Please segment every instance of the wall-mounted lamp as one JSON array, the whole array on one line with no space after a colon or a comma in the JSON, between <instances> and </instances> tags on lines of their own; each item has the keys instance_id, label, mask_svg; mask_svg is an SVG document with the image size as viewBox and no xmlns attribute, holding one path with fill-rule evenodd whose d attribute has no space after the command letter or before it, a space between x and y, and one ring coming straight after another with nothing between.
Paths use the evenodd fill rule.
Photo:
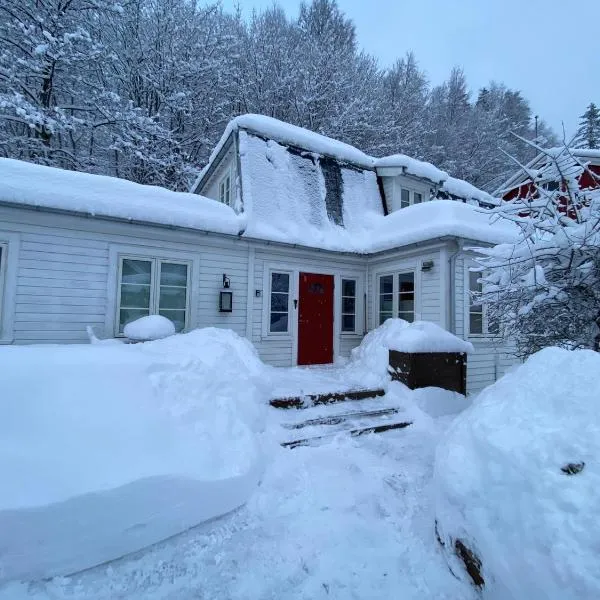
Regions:
<instances>
[{"instance_id":1,"label":"wall-mounted lamp","mask_svg":"<svg viewBox=\"0 0 600 600\"><path fill-rule=\"evenodd\" d=\"M426 272L426 271L430 271L433 269L434 265L434 261L432 260L426 260L428 261L423 261L421 265L421 271Z\"/></svg>"},{"instance_id":2,"label":"wall-mounted lamp","mask_svg":"<svg viewBox=\"0 0 600 600\"><path fill-rule=\"evenodd\" d=\"M219 312L232 312L232 301L233 293L230 291L220 291L219 298Z\"/></svg>"},{"instance_id":3,"label":"wall-mounted lamp","mask_svg":"<svg viewBox=\"0 0 600 600\"><path fill-rule=\"evenodd\" d=\"M225 273L224 275L223 273L223 288L228 289L230 288L230 280Z\"/></svg>"}]
</instances>

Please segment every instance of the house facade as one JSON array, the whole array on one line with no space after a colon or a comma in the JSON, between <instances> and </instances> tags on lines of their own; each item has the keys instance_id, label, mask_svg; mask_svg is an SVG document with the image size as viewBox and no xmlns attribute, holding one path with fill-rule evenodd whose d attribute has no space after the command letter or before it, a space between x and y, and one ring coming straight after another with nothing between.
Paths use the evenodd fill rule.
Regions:
<instances>
[{"instance_id":1,"label":"house facade","mask_svg":"<svg viewBox=\"0 0 600 600\"><path fill-rule=\"evenodd\" d=\"M474 263L471 247L508 241L512 232L492 222L480 207L494 204L494 198L428 165L402 156L374 159L349 146L264 117L250 116L237 118L228 128L190 194L181 194L104 177L63 171L2 159L0 167L0 344L87 343L86 327L91 326L99 337L120 337L126 322L151 313L170 317L179 332L205 326L228 327L252 341L264 362L278 366L328 363L350 354L366 333L390 317L432 321L474 343L476 352L469 357L468 390L475 393L498 378L514 362L509 351L490 333L485 307L474 303L469 293L478 287L477 275L468 270ZM223 304L223 291L232 301Z\"/></svg>"}]
</instances>

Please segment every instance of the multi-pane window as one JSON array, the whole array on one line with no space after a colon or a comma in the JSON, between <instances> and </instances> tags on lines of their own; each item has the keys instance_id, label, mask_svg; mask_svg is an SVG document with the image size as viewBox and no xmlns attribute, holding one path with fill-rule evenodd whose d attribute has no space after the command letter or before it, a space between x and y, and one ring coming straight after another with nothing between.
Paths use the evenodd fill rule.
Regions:
<instances>
[{"instance_id":1,"label":"multi-pane window","mask_svg":"<svg viewBox=\"0 0 600 600\"><path fill-rule=\"evenodd\" d=\"M289 330L289 305L290 283L290 274L281 272L272 272L270 286L270 313L269 332L274 333L287 333Z\"/></svg>"},{"instance_id":2,"label":"multi-pane window","mask_svg":"<svg viewBox=\"0 0 600 600\"><path fill-rule=\"evenodd\" d=\"M489 319L486 305L481 302L481 294L483 290L482 282L480 280L483 275L479 272L469 271L469 333L474 335L491 334L497 334L499 330L497 321L496 323Z\"/></svg>"},{"instance_id":3,"label":"multi-pane window","mask_svg":"<svg viewBox=\"0 0 600 600\"><path fill-rule=\"evenodd\" d=\"M401 191L401 208L409 207L410 203L410 192L408 189L402 188Z\"/></svg>"},{"instance_id":4,"label":"multi-pane window","mask_svg":"<svg viewBox=\"0 0 600 600\"><path fill-rule=\"evenodd\" d=\"M423 194L406 188L400 188L400 208L405 208L411 205L421 203L423 202Z\"/></svg>"},{"instance_id":5,"label":"multi-pane window","mask_svg":"<svg viewBox=\"0 0 600 600\"><path fill-rule=\"evenodd\" d=\"M219 201L229 206L231 205L231 177L229 172L221 180L219 186Z\"/></svg>"},{"instance_id":6,"label":"multi-pane window","mask_svg":"<svg viewBox=\"0 0 600 600\"><path fill-rule=\"evenodd\" d=\"M169 319L174 323L176 331L185 330L188 305L189 276L190 270L188 263L156 259L128 258L121 258L119 289L118 324L118 332L122 333L126 324L141 317L153 314L159 314Z\"/></svg>"},{"instance_id":7,"label":"multi-pane window","mask_svg":"<svg viewBox=\"0 0 600 600\"><path fill-rule=\"evenodd\" d=\"M379 324L381 324L387 319L396 316L410 322L415 321L415 275L413 271L383 275L379 277Z\"/></svg>"},{"instance_id":8,"label":"multi-pane window","mask_svg":"<svg viewBox=\"0 0 600 600\"><path fill-rule=\"evenodd\" d=\"M407 321L412 322L415 320L415 292L414 273L412 272L398 274L398 317Z\"/></svg>"},{"instance_id":9,"label":"multi-pane window","mask_svg":"<svg viewBox=\"0 0 600 600\"><path fill-rule=\"evenodd\" d=\"M341 332L350 332L354 333L356 329L356 280L352 279L342 279L341 283L342 289L342 311L341 315L342 325Z\"/></svg>"},{"instance_id":10,"label":"multi-pane window","mask_svg":"<svg viewBox=\"0 0 600 600\"><path fill-rule=\"evenodd\" d=\"M394 291L394 275L384 275L379 278L379 324L382 324L386 320L393 317Z\"/></svg>"}]
</instances>

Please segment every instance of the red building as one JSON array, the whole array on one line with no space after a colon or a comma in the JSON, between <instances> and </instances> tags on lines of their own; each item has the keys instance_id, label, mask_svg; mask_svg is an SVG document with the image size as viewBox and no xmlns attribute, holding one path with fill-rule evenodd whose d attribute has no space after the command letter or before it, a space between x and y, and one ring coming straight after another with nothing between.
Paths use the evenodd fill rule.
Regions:
<instances>
[{"instance_id":1,"label":"red building","mask_svg":"<svg viewBox=\"0 0 600 600\"><path fill-rule=\"evenodd\" d=\"M494 193L495 197L500 197L505 200L511 200L518 197L525 199L539 197L538 190L541 186L545 190L552 191L557 190L562 185L561 179L575 174L580 190L600 188L600 149L574 149L554 148L539 154L529 163L510 178Z\"/></svg>"}]
</instances>

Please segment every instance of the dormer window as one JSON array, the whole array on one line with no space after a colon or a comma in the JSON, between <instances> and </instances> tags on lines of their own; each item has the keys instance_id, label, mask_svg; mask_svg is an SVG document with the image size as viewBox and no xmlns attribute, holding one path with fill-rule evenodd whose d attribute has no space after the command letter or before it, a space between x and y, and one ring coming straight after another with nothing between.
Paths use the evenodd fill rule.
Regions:
<instances>
[{"instance_id":1,"label":"dormer window","mask_svg":"<svg viewBox=\"0 0 600 600\"><path fill-rule=\"evenodd\" d=\"M402 187L400 190L400 208L405 208L409 206L414 204L418 204L423 202L423 193L419 192Z\"/></svg>"},{"instance_id":2,"label":"dormer window","mask_svg":"<svg viewBox=\"0 0 600 600\"><path fill-rule=\"evenodd\" d=\"M231 179L230 172L227 172L225 176L221 180L219 186L219 201L231 207Z\"/></svg>"}]
</instances>

